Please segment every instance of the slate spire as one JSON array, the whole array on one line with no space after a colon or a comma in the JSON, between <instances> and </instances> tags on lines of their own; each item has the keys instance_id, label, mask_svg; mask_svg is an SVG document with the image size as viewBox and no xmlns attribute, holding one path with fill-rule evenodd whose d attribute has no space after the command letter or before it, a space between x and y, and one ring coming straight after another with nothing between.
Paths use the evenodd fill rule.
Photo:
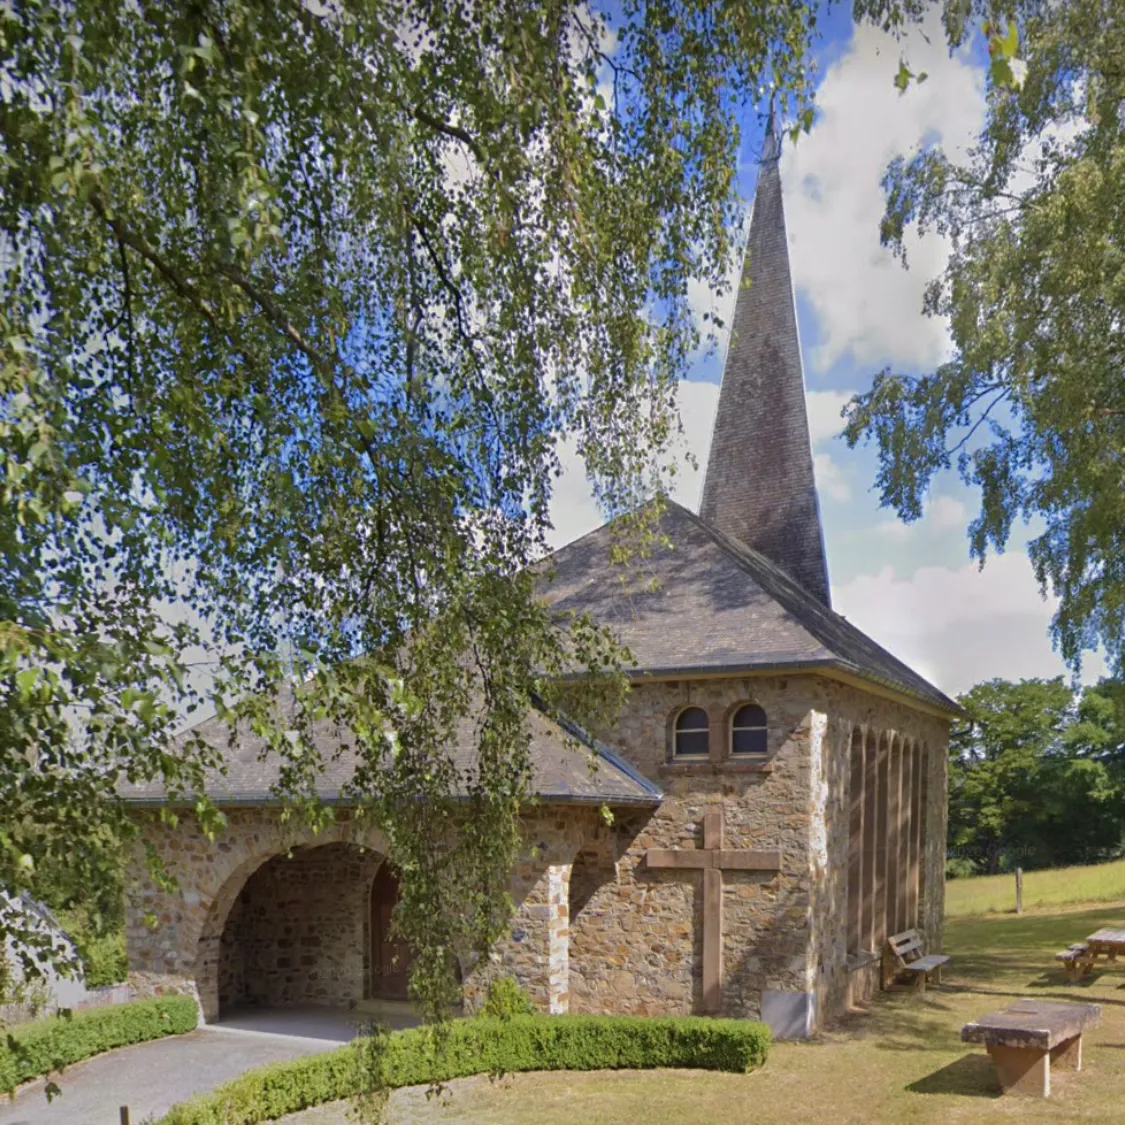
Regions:
<instances>
[{"instance_id":1,"label":"slate spire","mask_svg":"<svg viewBox=\"0 0 1125 1125\"><path fill-rule=\"evenodd\" d=\"M779 166L780 146L771 111L757 182L750 229L723 376L699 516L717 530L762 553L825 605L830 605L828 573L816 491L799 340L787 244Z\"/></svg>"}]
</instances>

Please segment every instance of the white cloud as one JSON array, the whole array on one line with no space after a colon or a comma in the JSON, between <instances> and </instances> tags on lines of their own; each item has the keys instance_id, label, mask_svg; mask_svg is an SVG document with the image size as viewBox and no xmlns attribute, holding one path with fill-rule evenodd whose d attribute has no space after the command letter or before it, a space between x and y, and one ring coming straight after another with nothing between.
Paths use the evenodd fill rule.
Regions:
<instances>
[{"instance_id":1,"label":"white cloud","mask_svg":"<svg viewBox=\"0 0 1125 1125\"><path fill-rule=\"evenodd\" d=\"M808 418L812 444L815 448L820 443L839 436L843 431L844 421L840 414L844 406L857 393L853 391L815 390L807 392L807 402Z\"/></svg>"},{"instance_id":2,"label":"white cloud","mask_svg":"<svg viewBox=\"0 0 1125 1125\"><path fill-rule=\"evenodd\" d=\"M832 591L834 609L949 694L960 693L979 681L999 676L1011 679L1065 674L1063 663L1051 647L1048 631L1056 602L1041 598L1030 563L1025 553L1015 551L990 558L982 571L974 562L959 568L921 567L908 579L900 579L889 566L876 574L860 576ZM1092 656L1084 669L1084 678L1094 678L1106 670L1103 662Z\"/></svg>"},{"instance_id":3,"label":"white cloud","mask_svg":"<svg viewBox=\"0 0 1125 1125\"><path fill-rule=\"evenodd\" d=\"M852 495L850 486L837 462L828 453L815 453L814 458L814 468L817 490L822 496L826 495L834 501L843 502L850 500Z\"/></svg>"},{"instance_id":4,"label":"white cloud","mask_svg":"<svg viewBox=\"0 0 1125 1125\"><path fill-rule=\"evenodd\" d=\"M784 149L782 165L794 282L816 311L821 340L808 359L812 368L827 369L849 353L859 363L920 368L942 360L950 345L945 323L921 316L924 284L943 269L948 255L948 242L934 234L906 239L911 270L905 271L878 242L883 200L880 182L889 159L937 139L950 152L966 150L984 120L983 72L962 53L949 58L936 17L925 27L930 42L913 32L902 47L873 27L858 27L847 52L829 67L817 92L818 118L810 134ZM897 96L891 84L901 51L915 71L926 70L929 80Z\"/></svg>"},{"instance_id":5,"label":"white cloud","mask_svg":"<svg viewBox=\"0 0 1125 1125\"><path fill-rule=\"evenodd\" d=\"M678 405L684 433L679 448L673 458L676 470L671 489L672 498L692 511L698 511L720 388L718 383L698 381L681 381L678 393ZM598 527L603 518L591 494L575 444L568 441L559 452L564 471L555 483L551 505L551 517L555 531L550 537L550 548L556 549ZM815 391L808 394L809 422L813 445L827 440L839 432L839 410L853 393L849 391ZM852 489L839 463L825 451L813 455L818 491L838 503L852 499ZM686 453L694 455L696 466L691 467Z\"/></svg>"},{"instance_id":6,"label":"white cloud","mask_svg":"<svg viewBox=\"0 0 1125 1125\"><path fill-rule=\"evenodd\" d=\"M885 520L875 525L874 531L888 538L902 542L917 538L921 534L934 530L943 532L965 527L969 519L967 508L963 502L955 498L947 496L938 496L929 500L925 506L921 519L909 524L896 519Z\"/></svg>"}]
</instances>

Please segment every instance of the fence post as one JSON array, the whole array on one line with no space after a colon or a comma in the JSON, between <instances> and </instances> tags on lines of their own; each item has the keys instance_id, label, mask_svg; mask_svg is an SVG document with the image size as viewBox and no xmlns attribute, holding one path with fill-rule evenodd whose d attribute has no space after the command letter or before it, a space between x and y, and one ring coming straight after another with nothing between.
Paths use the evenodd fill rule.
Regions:
<instances>
[{"instance_id":1,"label":"fence post","mask_svg":"<svg viewBox=\"0 0 1125 1125\"><path fill-rule=\"evenodd\" d=\"M120 1125L130 1125L130 1110L129 1106L120 1106Z\"/></svg>"},{"instance_id":2,"label":"fence post","mask_svg":"<svg viewBox=\"0 0 1125 1125\"><path fill-rule=\"evenodd\" d=\"M1022 902L1023 880L1023 875L1022 868L1018 867L1015 869L1016 891L1016 914L1022 914L1023 907Z\"/></svg>"}]
</instances>

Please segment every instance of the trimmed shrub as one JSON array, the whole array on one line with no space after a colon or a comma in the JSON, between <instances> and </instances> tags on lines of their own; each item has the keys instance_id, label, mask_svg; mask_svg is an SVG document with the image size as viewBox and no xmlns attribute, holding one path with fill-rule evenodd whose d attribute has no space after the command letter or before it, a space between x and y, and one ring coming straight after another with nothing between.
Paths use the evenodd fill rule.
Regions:
<instances>
[{"instance_id":1,"label":"trimmed shrub","mask_svg":"<svg viewBox=\"0 0 1125 1125\"><path fill-rule=\"evenodd\" d=\"M196 1027L198 1007L190 997L170 996L51 1017L12 1028L0 1042L0 1090L10 1091L23 1082L58 1071L64 1067L111 1049L191 1031Z\"/></svg>"},{"instance_id":2,"label":"trimmed shrub","mask_svg":"<svg viewBox=\"0 0 1125 1125\"><path fill-rule=\"evenodd\" d=\"M487 1018L508 1019L517 1016L534 1014L535 1010L528 994L513 977L504 977L493 981L489 987L486 1000L481 1009L479 1015Z\"/></svg>"},{"instance_id":3,"label":"trimmed shrub","mask_svg":"<svg viewBox=\"0 0 1125 1125\"><path fill-rule=\"evenodd\" d=\"M427 1027L389 1033L381 1059L380 1083L388 1089L439 1082L476 1074L547 1070L691 1068L745 1072L765 1062L770 1042L769 1029L761 1023L696 1017L668 1018L530 1015L502 1020L484 1017L452 1021L437 1047L435 1032ZM252 1070L210 1093L173 1106L161 1125L254 1125L319 1104L360 1095L367 1087L354 1043L336 1050Z\"/></svg>"}]
</instances>

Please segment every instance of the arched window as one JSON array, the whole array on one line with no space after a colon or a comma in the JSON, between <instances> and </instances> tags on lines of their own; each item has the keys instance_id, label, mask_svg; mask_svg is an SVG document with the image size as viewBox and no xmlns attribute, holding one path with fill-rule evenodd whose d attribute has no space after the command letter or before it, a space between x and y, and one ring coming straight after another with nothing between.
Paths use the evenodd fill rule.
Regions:
<instances>
[{"instance_id":1,"label":"arched window","mask_svg":"<svg viewBox=\"0 0 1125 1125\"><path fill-rule=\"evenodd\" d=\"M738 708L732 717L731 726L731 753L735 755L766 755L768 750L767 739L767 717L765 711L757 704L747 704Z\"/></svg>"},{"instance_id":2,"label":"arched window","mask_svg":"<svg viewBox=\"0 0 1125 1125\"><path fill-rule=\"evenodd\" d=\"M706 711L698 707L687 707L676 718L674 734L674 756L678 758L683 757L706 757L709 752L709 725Z\"/></svg>"}]
</instances>

